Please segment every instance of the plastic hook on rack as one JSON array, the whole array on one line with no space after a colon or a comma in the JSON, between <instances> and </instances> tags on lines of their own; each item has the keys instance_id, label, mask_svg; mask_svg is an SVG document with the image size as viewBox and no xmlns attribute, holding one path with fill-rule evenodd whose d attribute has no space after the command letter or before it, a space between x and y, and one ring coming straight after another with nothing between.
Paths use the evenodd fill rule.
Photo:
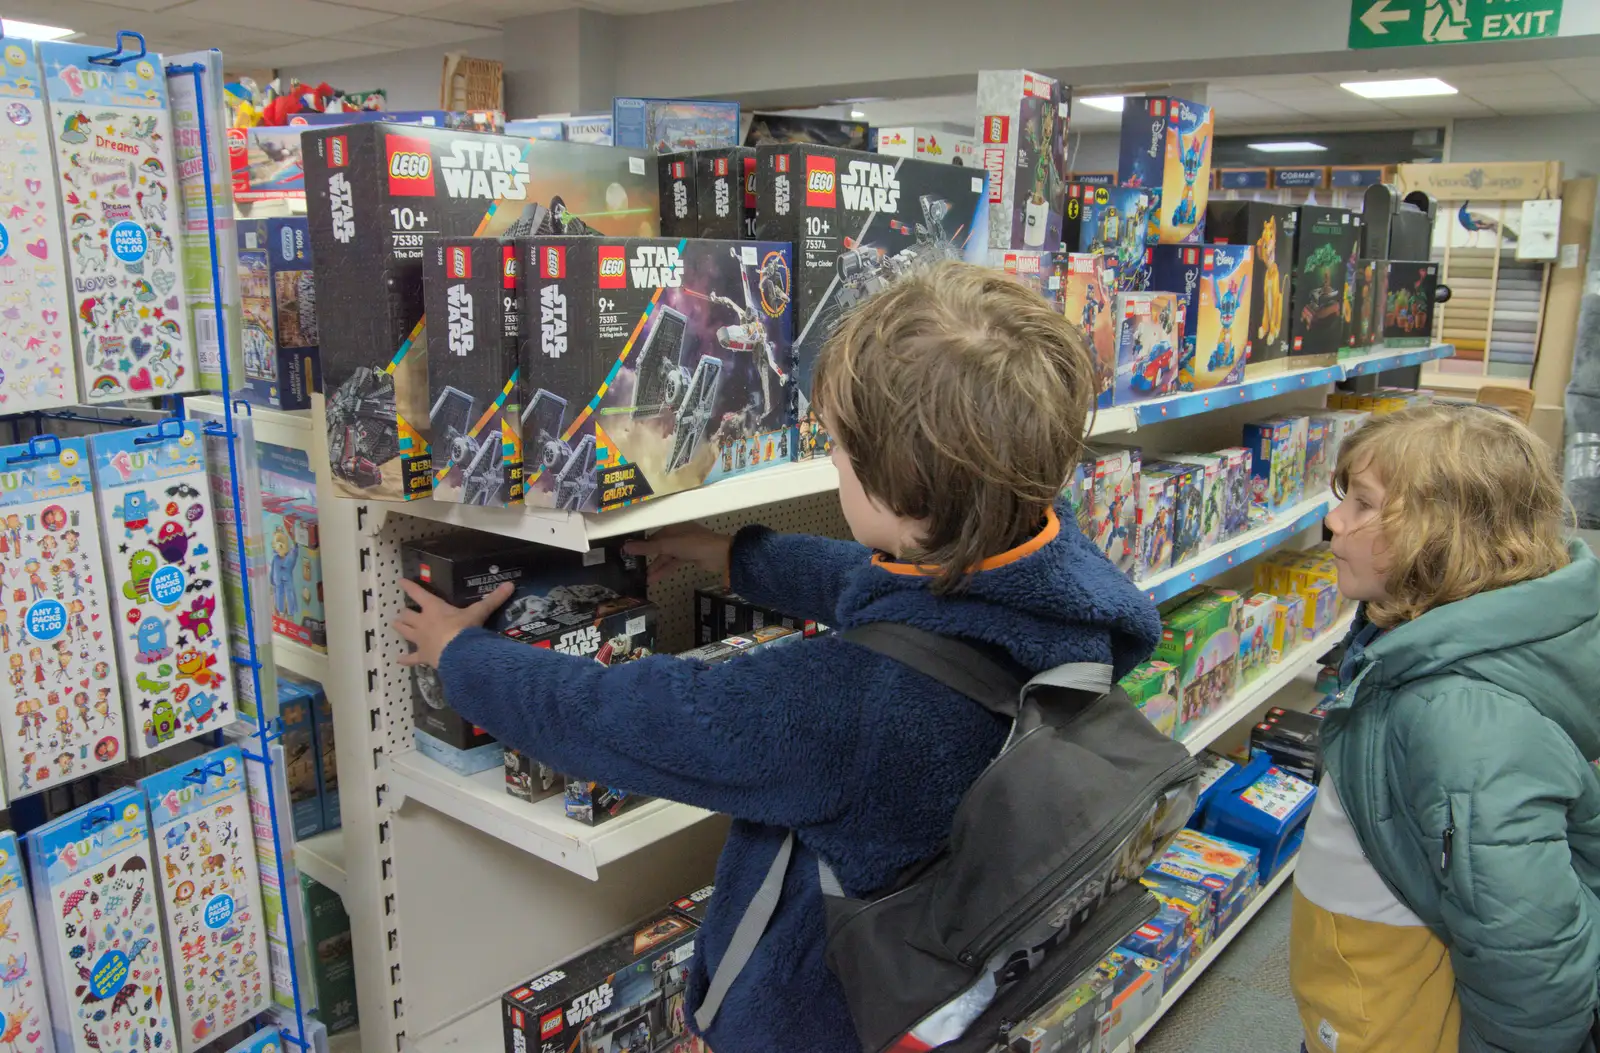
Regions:
<instances>
[{"instance_id":1,"label":"plastic hook on rack","mask_svg":"<svg viewBox=\"0 0 1600 1053\"><path fill-rule=\"evenodd\" d=\"M26 463L50 457L59 457L61 453L60 439L53 434L45 433L28 439L26 452L7 458L6 466Z\"/></svg>"},{"instance_id":2,"label":"plastic hook on rack","mask_svg":"<svg viewBox=\"0 0 1600 1053\"><path fill-rule=\"evenodd\" d=\"M183 781L203 785L210 778L223 778L226 773L223 761L218 760L204 764L198 765L184 774Z\"/></svg>"},{"instance_id":3,"label":"plastic hook on rack","mask_svg":"<svg viewBox=\"0 0 1600 1053\"><path fill-rule=\"evenodd\" d=\"M171 417L161 420L153 433L137 436L133 441L138 444L147 444L161 442L171 439L181 438L184 433L184 421L177 417Z\"/></svg>"},{"instance_id":4,"label":"plastic hook on rack","mask_svg":"<svg viewBox=\"0 0 1600 1053\"><path fill-rule=\"evenodd\" d=\"M89 61L98 64L120 66L130 62L145 58L148 54L145 39L140 32L128 30L119 30L116 39L116 46L114 50L89 57ZM137 53L130 53L124 42L125 37L137 41L138 49Z\"/></svg>"},{"instance_id":5,"label":"plastic hook on rack","mask_svg":"<svg viewBox=\"0 0 1600 1053\"><path fill-rule=\"evenodd\" d=\"M85 834L111 824L115 818L111 806L100 806L90 810L81 821L81 829Z\"/></svg>"}]
</instances>

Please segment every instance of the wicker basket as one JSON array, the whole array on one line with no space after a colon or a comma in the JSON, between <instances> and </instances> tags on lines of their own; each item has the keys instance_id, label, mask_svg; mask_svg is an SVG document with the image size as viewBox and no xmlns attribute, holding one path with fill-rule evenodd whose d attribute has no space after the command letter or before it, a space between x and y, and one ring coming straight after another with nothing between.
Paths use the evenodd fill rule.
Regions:
<instances>
[{"instance_id":1,"label":"wicker basket","mask_svg":"<svg viewBox=\"0 0 1600 1053\"><path fill-rule=\"evenodd\" d=\"M503 62L470 57L460 53L447 53L444 57L441 91L441 108L448 111L504 110L503 75Z\"/></svg>"}]
</instances>

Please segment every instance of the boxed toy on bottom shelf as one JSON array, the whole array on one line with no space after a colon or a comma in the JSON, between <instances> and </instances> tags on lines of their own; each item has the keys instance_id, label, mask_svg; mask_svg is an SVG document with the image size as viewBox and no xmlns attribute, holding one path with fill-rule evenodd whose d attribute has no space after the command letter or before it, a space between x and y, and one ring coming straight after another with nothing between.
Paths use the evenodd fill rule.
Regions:
<instances>
[{"instance_id":1,"label":"boxed toy on bottom shelf","mask_svg":"<svg viewBox=\"0 0 1600 1053\"><path fill-rule=\"evenodd\" d=\"M310 979L314 988L318 1016L331 1035L352 1029L358 1025L355 965L349 917L338 894L302 874L300 880L308 931L307 940L312 952L312 970Z\"/></svg>"},{"instance_id":2,"label":"boxed toy on bottom shelf","mask_svg":"<svg viewBox=\"0 0 1600 1053\"><path fill-rule=\"evenodd\" d=\"M1267 882L1300 847L1316 793L1314 784L1274 765L1242 787L1229 788L1208 805L1201 828L1205 832L1257 850L1260 881Z\"/></svg>"},{"instance_id":3,"label":"boxed toy on bottom shelf","mask_svg":"<svg viewBox=\"0 0 1600 1053\"><path fill-rule=\"evenodd\" d=\"M1253 751L1261 751L1271 757L1272 762L1313 785L1321 781L1322 772L1321 735L1323 717L1273 706L1251 730L1250 746Z\"/></svg>"}]
</instances>

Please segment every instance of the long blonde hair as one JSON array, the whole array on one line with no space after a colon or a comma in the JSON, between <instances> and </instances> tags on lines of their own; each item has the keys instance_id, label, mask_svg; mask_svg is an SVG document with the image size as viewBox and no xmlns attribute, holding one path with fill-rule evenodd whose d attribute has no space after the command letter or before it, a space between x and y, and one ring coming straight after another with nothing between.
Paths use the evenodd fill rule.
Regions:
<instances>
[{"instance_id":1,"label":"long blonde hair","mask_svg":"<svg viewBox=\"0 0 1600 1053\"><path fill-rule=\"evenodd\" d=\"M1368 618L1385 628L1413 619L1432 609L1477 594L1545 576L1569 563L1564 533L1572 514L1547 446L1523 424L1501 412L1474 405L1437 404L1417 407L1373 419L1348 439L1340 450L1334 476L1334 493L1344 498L1353 472L1375 472L1386 490L1379 521L1388 550L1387 598L1367 603Z\"/></svg>"}]
</instances>

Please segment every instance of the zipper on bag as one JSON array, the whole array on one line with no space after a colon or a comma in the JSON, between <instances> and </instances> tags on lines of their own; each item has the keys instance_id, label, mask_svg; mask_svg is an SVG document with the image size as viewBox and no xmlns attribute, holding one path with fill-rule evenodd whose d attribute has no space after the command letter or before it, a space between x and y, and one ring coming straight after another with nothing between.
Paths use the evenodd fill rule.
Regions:
<instances>
[{"instance_id":1,"label":"zipper on bag","mask_svg":"<svg viewBox=\"0 0 1600 1053\"><path fill-rule=\"evenodd\" d=\"M1453 807L1447 796L1446 801L1446 824L1442 833L1441 842L1440 870L1442 874L1448 874L1456 828L1454 820Z\"/></svg>"}]
</instances>

